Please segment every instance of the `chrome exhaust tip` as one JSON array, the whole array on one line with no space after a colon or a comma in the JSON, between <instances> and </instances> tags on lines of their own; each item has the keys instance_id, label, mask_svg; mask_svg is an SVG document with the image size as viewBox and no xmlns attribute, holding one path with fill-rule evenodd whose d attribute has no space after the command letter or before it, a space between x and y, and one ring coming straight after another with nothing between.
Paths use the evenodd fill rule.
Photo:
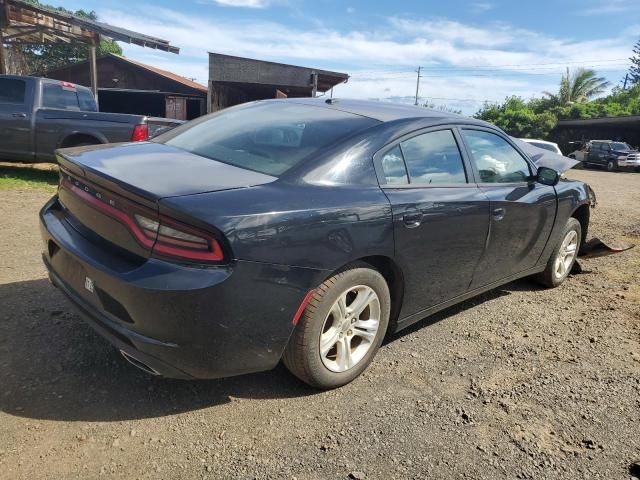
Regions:
<instances>
[{"instance_id":1,"label":"chrome exhaust tip","mask_svg":"<svg viewBox=\"0 0 640 480\"><path fill-rule=\"evenodd\" d=\"M143 371L149 374L156 376L160 376L160 373L145 363L139 360L130 354L120 349L120 353L124 359L134 366Z\"/></svg>"}]
</instances>

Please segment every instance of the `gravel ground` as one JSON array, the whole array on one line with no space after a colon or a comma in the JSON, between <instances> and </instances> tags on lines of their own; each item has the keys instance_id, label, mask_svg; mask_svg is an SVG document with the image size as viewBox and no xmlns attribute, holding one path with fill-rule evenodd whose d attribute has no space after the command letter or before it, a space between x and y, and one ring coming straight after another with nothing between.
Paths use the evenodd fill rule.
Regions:
<instances>
[{"instance_id":1,"label":"gravel ground","mask_svg":"<svg viewBox=\"0 0 640 480\"><path fill-rule=\"evenodd\" d=\"M385 344L369 370L351 385L322 394L303 386L280 367L272 372L214 381L186 382L154 379L130 367L112 348L79 319L63 298L47 281L39 256L37 212L49 194L31 189L0 191L0 479L79 478L284 478L313 479L472 478L629 479L636 470L629 465L640 457L640 247L617 256L581 261L584 271L556 290L544 290L527 280L515 282L427 319ZM592 183L601 200L592 217L592 232L640 245L640 175L577 170L570 175Z\"/></svg>"}]
</instances>

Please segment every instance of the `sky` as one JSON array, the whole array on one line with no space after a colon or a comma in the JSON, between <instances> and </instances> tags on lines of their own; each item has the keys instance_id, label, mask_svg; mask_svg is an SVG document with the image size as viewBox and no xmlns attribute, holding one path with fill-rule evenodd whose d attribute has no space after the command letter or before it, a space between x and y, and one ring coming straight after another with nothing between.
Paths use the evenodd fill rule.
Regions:
<instances>
[{"instance_id":1,"label":"sky","mask_svg":"<svg viewBox=\"0 0 640 480\"><path fill-rule=\"evenodd\" d=\"M447 106L471 115L486 102L498 102L508 96L539 97L543 91L557 91L561 74L568 68L591 67L615 85L620 85L628 68L632 47L640 38L640 0L447 0L429 1L421 0L198 0L49 0L45 2L72 9L94 10L102 21L167 40L181 49L179 56L121 43L125 56L193 79L206 85L208 77L208 51L293 64L348 73L351 77L347 83L334 88L334 96L413 103L416 87L417 67L423 68L419 94L420 102Z\"/></svg>"}]
</instances>

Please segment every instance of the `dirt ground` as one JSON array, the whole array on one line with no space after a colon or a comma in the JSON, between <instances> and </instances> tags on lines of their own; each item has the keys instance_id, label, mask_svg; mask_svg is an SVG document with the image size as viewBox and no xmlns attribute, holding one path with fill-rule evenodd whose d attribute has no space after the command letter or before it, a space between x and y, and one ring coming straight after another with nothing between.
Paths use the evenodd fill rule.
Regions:
<instances>
[{"instance_id":1,"label":"dirt ground","mask_svg":"<svg viewBox=\"0 0 640 480\"><path fill-rule=\"evenodd\" d=\"M399 479L409 478L530 479L630 479L629 465L640 458L640 247L618 256L581 261L585 273L573 276L559 289L545 290L528 280L515 282L423 321L384 345L371 368L357 381L336 391L318 392L303 386L282 367L267 373L213 381L185 382L155 379L131 367L109 345L85 325L59 292L48 284L39 256L38 210L50 194L34 189L0 191L0 479L182 478ZM601 202L592 215L592 234L605 234L640 245L640 174L575 171L569 175L591 182Z\"/></svg>"}]
</instances>

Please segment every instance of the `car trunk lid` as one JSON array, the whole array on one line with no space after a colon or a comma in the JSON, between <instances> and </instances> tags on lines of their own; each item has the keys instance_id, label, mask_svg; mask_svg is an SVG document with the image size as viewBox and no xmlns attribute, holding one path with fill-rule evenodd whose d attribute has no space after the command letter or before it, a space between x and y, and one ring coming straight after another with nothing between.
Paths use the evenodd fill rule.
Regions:
<instances>
[{"instance_id":1,"label":"car trunk lid","mask_svg":"<svg viewBox=\"0 0 640 480\"><path fill-rule=\"evenodd\" d=\"M138 143L134 144L117 144L58 150L57 156L61 169L61 177L58 195L71 226L94 241L118 248L136 256L146 258L151 255L157 235L144 226L149 220L161 222L157 202L163 198L250 187L271 182L276 178L192 154L176 148L154 143ZM187 220L189 226L208 229L214 226L198 225L197 219L190 223L188 213L184 212L182 220Z\"/></svg>"}]
</instances>

